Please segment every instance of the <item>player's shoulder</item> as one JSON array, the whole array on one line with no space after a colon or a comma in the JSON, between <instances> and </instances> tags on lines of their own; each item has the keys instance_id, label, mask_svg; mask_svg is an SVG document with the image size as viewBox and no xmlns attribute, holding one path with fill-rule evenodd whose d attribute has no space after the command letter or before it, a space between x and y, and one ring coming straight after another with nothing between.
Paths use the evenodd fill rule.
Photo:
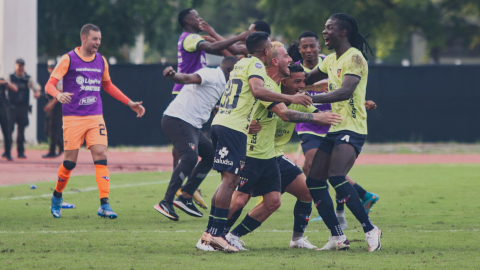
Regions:
<instances>
[{"instance_id":1,"label":"player's shoulder","mask_svg":"<svg viewBox=\"0 0 480 270\"><path fill-rule=\"evenodd\" d=\"M345 64L354 69L368 69L368 64L365 58L362 53L362 52L355 48L351 48L345 58Z\"/></svg>"},{"instance_id":2,"label":"player's shoulder","mask_svg":"<svg viewBox=\"0 0 480 270\"><path fill-rule=\"evenodd\" d=\"M276 91L275 90L280 87L279 84L278 84L272 79L268 76L266 76L264 84L265 87L271 90L272 90Z\"/></svg>"}]
</instances>

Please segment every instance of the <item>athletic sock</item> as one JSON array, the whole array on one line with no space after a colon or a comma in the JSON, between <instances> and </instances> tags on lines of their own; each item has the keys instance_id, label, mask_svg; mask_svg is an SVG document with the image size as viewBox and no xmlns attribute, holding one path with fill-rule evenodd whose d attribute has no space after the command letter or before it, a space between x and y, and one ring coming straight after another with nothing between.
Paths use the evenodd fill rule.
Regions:
<instances>
[{"instance_id":1,"label":"athletic sock","mask_svg":"<svg viewBox=\"0 0 480 270\"><path fill-rule=\"evenodd\" d=\"M345 202L343 201L343 197L342 199L337 193L336 195L336 202L337 204L336 211L344 211Z\"/></svg>"},{"instance_id":2,"label":"athletic sock","mask_svg":"<svg viewBox=\"0 0 480 270\"><path fill-rule=\"evenodd\" d=\"M212 205L211 207L210 214L208 220L207 227L205 231L208 233L209 233L212 227L215 213L215 208L216 210L215 206Z\"/></svg>"},{"instance_id":3,"label":"athletic sock","mask_svg":"<svg viewBox=\"0 0 480 270\"><path fill-rule=\"evenodd\" d=\"M109 200L108 197L105 197L100 199L101 205L108 204L109 204Z\"/></svg>"},{"instance_id":4,"label":"athletic sock","mask_svg":"<svg viewBox=\"0 0 480 270\"><path fill-rule=\"evenodd\" d=\"M308 225L309 220L312 209L312 202L304 202L297 199L294 209L294 224L293 229L292 240L296 240L302 237L306 228Z\"/></svg>"},{"instance_id":5,"label":"athletic sock","mask_svg":"<svg viewBox=\"0 0 480 270\"><path fill-rule=\"evenodd\" d=\"M107 167L107 160L99 160L94 162L95 166L95 177L98 187L100 198L108 198L109 196L110 186L109 171Z\"/></svg>"},{"instance_id":6,"label":"athletic sock","mask_svg":"<svg viewBox=\"0 0 480 270\"><path fill-rule=\"evenodd\" d=\"M226 224L224 233L227 234L230 230L231 228L236 222L240 216L242 212L244 207L242 207L234 213L233 214L230 219L228 219Z\"/></svg>"},{"instance_id":7,"label":"athletic sock","mask_svg":"<svg viewBox=\"0 0 480 270\"><path fill-rule=\"evenodd\" d=\"M225 225L226 225L229 212L229 209L225 209L217 207L216 209L215 207L215 214L213 218L212 227L210 231L210 233L214 236L223 236L224 231L225 229Z\"/></svg>"},{"instance_id":8,"label":"athletic sock","mask_svg":"<svg viewBox=\"0 0 480 270\"><path fill-rule=\"evenodd\" d=\"M328 191L328 184L324 181L317 180L309 177L307 177L306 183L318 212L324 222L331 232L332 236L339 236L344 235L334 211L334 207L333 202Z\"/></svg>"},{"instance_id":9,"label":"athletic sock","mask_svg":"<svg viewBox=\"0 0 480 270\"><path fill-rule=\"evenodd\" d=\"M239 237L241 237L253 231L261 225L263 223L254 219L247 214L243 221L233 230L232 231L231 233Z\"/></svg>"},{"instance_id":10,"label":"athletic sock","mask_svg":"<svg viewBox=\"0 0 480 270\"><path fill-rule=\"evenodd\" d=\"M75 163L71 161L65 160L59 168L58 172L58 176L56 185L55 190L59 196L55 197L61 197L61 195L69 180L71 172L74 168L76 164ZM54 194L55 195L55 191Z\"/></svg>"},{"instance_id":11,"label":"athletic sock","mask_svg":"<svg viewBox=\"0 0 480 270\"><path fill-rule=\"evenodd\" d=\"M356 190L358 194L360 199L363 199L365 196L367 192L367 191L362 188L358 183L355 183L353 186L355 190Z\"/></svg>"},{"instance_id":12,"label":"athletic sock","mask_svg":"<svg viewBox=\"0 0 480 270\"><path fill-rule=\"evenodd\" d=\"M60 193L55 190L54 191L53 196L59 198L61 198L62 197L62 193Z\"/></svg>"},{"instance_id":13,"label":"athletic sock","mask_svg":"<svg viewBox=\"0 0 480 270\"><path fill-rule=\"evenodd\" d=\"M329 178L330 185L331 184L339 195L343 197L345 202L347 206L354 215L360 222L363 228L364 232L368 232L374 228L359 198L358 194L352 186L348 182L344 176L333 176Z\"/></svg>"}]
</instances>

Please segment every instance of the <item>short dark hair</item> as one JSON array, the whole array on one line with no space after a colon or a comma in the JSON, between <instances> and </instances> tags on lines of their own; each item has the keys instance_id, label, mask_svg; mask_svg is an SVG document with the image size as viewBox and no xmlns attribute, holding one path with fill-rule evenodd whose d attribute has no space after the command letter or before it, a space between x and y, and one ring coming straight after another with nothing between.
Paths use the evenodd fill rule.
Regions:
<instances>
[{"instance_id":1,"label":"short dark hair","mask_svg":"<svg viewBox=\"0 0 480 270\"><path fill-rule=\"evenodd\" d=\"M88 23L83 26L80 33L80 36L85 35L87 38L91 30L95 31L96 32L100 32L100 28L94 24Z\"/></svg>"},{"instance_id":2,"label":"short dark hair","mask_svg":"<svg viewBox=\"0 0 480 270\"><path fill-rule=\"evenodd\" d=\"M288 67L290 71L290 73L302 72L303 73L305 72L303 67L301 65L297 64L290 64Z\"/></svg>"},{"instance_id":3,"label":"short dark hair","mask_svg":"<svg viewBox=\"0 0 480 270\"><path fill-rule=\"evenodd\" d=\"M185 19L190 12L191 10L192 12L193 8L189 8L182 10L178 15L178 21L181 27L184 28L185 26Z\"/></svg>"},{"instance_id":4,"label":"short dark hair","mask_svg":"<svg viewBox=\"0 0 480 270\"><path fill-rule=\"evenodd\" d=\"M302 33L299 37L299 42L302 38L309 37L314 37L318 42L319 38L318 35L315 33L311 31L306 31Z\"/></svg>"},{"instance_id":5,"label":"short dark hair","mask_svg":"<svg viewBox=\"0 0 480 270\"><path fill-rule=\"evenodd\" d=\"M271 35L271 30L270 25L266 22L262 20L258 20L253 23L255 25L254 29L257 31L265 32Z\"/></svg>"},{"instance_id":6,"label":"short dark hair","mask_svg":"<svg viewBox=\"0 0 480 270\"><path fill-rule=\"evenodd\" d=\"M299 51L299 43L297 42L292 43L294 44L289 45L288 49L287 50L288 55L292 58L292 60L294 63L299 61L302 60L302 57Z\"/></svg>"},{"instance_id":7,"label":"short dark hair","mask_svg":"<svg viewBox=\"0 0 480 270\"><path fill-rule=\"evenodd\" d=\"M227 56L229 57L225 57L222 61L222 64L228 64L226 63L233 64L234 64L238 62L238 58L237 58L233 56Z\"/></svg>"},{"instance_id":8,"label":"short dark hair","mask_svg":"<svg viewBox=\"0 0 480 270\"><path fill-rule=\"evenodd\" d=\"M247 50L251 55L261 49L264 43L268 40L269 36L269 34L265 32L254 32L249 35L246 40L246 44Z\"/></svg>"}]
</instances>

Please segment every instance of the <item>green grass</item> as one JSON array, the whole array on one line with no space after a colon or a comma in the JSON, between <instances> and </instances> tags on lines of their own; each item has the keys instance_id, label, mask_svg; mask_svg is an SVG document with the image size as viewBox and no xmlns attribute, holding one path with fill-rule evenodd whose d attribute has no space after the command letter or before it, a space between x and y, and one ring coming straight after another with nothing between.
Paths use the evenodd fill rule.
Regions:
<instances>
[{"instance_id":1,"label":"green grass","mask_svg":"<svg viewBox=\"0 0 480 270\"><path fill-rule=\"evenodd\" d=\"M62 218L54 220L49 210L53 182L37 183L37 190L31 190L28 185L0 187L0 269L250 269L469 269L478 269L480 264L478 239L480 226L478 177L479 165L383 165L379 166L355 166L350 175L365 188L380 195L380 201L374 207L370 216L373 222L383 230L382 251L368 254L363 232L351 213L347 213L349 228L346 233L352 244L349 252L326 252L292 249L288 247L291 234L294 198L286 193L282 198L282 207L275 213L256 231L243 238L249 250L238 254L208 253L195 250L195 245L206 225L206 217L197 219L180 212L181 220L177 222L169 221L154 210L153 205L161 199L166 189L169 173L112 174L111 205L120 217L116 220L101 219L96 214L99 204L97 190L64 195L65 201L76 204L76 209L64 209ZM312 243L321 246L326 242L329 233L323 222L310 222L306 235ZM74 191L97 186L92 176L71 177L67 191ZM208 201L219 182L219 176L215 173L205 181L201 188ZM33 198L13 200L21 196L38 196ZM252 209L254 199L245 209ZM46 193L48 197L37 197ZM316 209L311 215L316 216Z\"/></svg>"}]
</instances>

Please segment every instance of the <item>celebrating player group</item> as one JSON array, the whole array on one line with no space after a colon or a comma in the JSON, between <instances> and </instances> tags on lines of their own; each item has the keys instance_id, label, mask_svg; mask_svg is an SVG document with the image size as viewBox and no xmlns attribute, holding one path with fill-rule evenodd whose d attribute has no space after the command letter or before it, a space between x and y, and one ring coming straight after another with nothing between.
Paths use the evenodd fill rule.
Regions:
<instances>
[{"instance_id":1,"label":"celebrating player group","mask_svg":"<svg viewBox=\"0 0 480 270\"><path fill-rule=\"evenodd\" d=\"M344 210L345 204L362 225L370 252L381 249L381 230L369 219L368 212L378 200L378 195L368 192L347 175L361 151L367 136L367 109L376 109L376 103L365 100L368 75L367 53L371 51L365 39L360 33L355 19L346 14L333 14L326 22L322 33L326 46L335 52L325 57L320 54L319 35L309 31L300 34L298 41L287 50L282 43L270 39L270 26L264 21L256 21L243 34L227 39L219 35L192 8L179 12L178 20L183 30L178 43L178 68L167 67L162 74L174 82L173 100L165 111L161 123L162 130L173 144L174 168L165 196L153 208L167 218L174 221L181 220L174 207L193 217L204 217L195 204L208 209L199 192L199 187L212 168L221 174L221 181L212 197L207 227L195 246L199 250L235 252L246 251L245 244L240 238L256 229L280 207L282 193L287 192L296 197L293 215L293 230L289 247L319 250L349 250L350 243L343 231L347 228ZM100 28L88 23L81 30L81 46L64 55L46 85L46 91L63 104L64 126L65 160L59 169L57 183L52 197L51 212L55 218L60 218L63 199L62 193L76 164L79 149L85 140L92 154L100 197L99 217L117 218L108 201L110 179L107 167L107 133L102 114L100 85L112 96L132 109L141 118L145 112L141 102L133 102L111 83L107 61L97 52L101 42ZM319 248L308 241L304 235L312 210L312 202L331 233L327 243ZM301 148L305 156L303 170L283 154L283 148L290 140L295 130L302 137ZM225 57L218 68L206 68L206 53L221 55ZM239 224L235 225L250 197L262 197L258 204L250 210ZM200 130L213 114L210 139ZM328 181L335 191L337 206L335 210L329 191ZM63 78L63 93L54 87ZM203 30L208 36L199 35Z\"/></svg>"}]
</instances>

